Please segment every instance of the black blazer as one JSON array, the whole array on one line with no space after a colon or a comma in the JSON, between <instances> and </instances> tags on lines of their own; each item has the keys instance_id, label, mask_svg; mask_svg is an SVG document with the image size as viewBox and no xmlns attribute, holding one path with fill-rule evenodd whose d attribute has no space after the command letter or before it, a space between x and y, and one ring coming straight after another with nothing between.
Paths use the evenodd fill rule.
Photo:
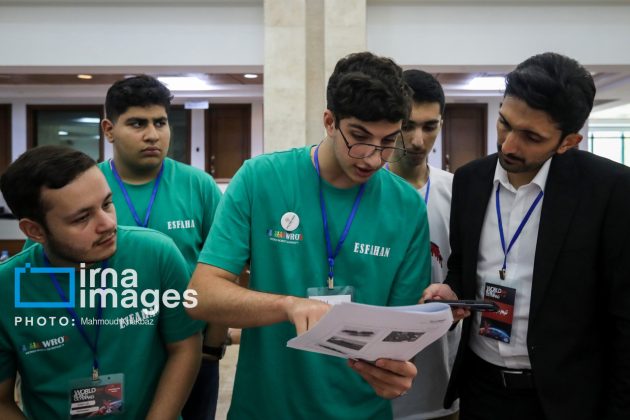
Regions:
<instances>
[{"instance_id":1,"label":"black blazer","mask_svg":"<svg viewBox=\"0 0 630 420\"><path fill-rule=\"evenodd\" d=\"M548 419L586 420L601 419L630 419L630 169L584 151L570 150L564 154L555 156L551 163L543 200L534 265L527 345L538 396ZM450 226L451 255L448 264L449 271L446 281L461 299L475 299L477 262L482 225L493 187L493 180L497 159L495 154L465 165L454 176ZM445 399L445 405L449 407L458 396L458 382L464 373L462 362L472 332L470 319L465 319L457 356Z\"/></svg>"}]
</instances>

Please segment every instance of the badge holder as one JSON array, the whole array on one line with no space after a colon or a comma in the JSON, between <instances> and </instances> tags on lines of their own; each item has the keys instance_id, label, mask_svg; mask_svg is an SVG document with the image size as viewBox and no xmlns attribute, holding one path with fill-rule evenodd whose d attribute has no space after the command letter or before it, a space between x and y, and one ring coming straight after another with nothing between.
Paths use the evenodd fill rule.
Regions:
<instances>
[{"instance_id":1,"label":"badge holder","mask_svg":"<svg viewBox=\"0 0 630 420\"><path fill-rule=\"evenodd\" d=\"M90 378L75 379L70 382L69 401L70 405L69 416L70 419L79 419L83 418L116 415L124 413L124 373L103 375L96 379Z\"/></svg>"},{"instance_id":2,"label":"badge holder","mask_svg":"<svg viewBox=\"0 0 630 420\"><path fill-rule=\"evenodd\" d=\"M307 288L307 294L308 298L322 301L331 305L346 302L350 302L354 301L354 286L334 286L333 280L329 278L328 287L313 287Z\"/></svg>"},{"instance_id":3,"label":"badge holder","mask_svg":"<svg viewBox=\"0 0 630 420\"><path fill-rule=\"evenodd\" d=\"M500 309L494 312L483 312L480 321L480 327L479 334L486 337L506 343L510 344L514 312L514 308L516 293L516 289L504 286L500 284L486 283L484 293L484 300L496 303Z\"/></svg>"}]
</instances>

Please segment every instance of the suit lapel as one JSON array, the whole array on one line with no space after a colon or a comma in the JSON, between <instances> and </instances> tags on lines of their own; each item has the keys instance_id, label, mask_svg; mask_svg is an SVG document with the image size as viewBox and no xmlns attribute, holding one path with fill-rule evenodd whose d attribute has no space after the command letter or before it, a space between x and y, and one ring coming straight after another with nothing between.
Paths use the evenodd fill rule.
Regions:
<instances>
[{"instance_id":1,"label":"suit lapel","mask_svg":"<svg viewBox=\"0 0 630 420\"><path fill-rule=\"evenodd\" d=\"M468 268L463 272L468 274L470 279L475 279L477 274L477 265L479 253L479 244L487 207L493 190L493 180L498 158L496 154L491 156L476 173L472 180L469 191L469 212L466 218L468 221L469 239L464 242L468 248L465 254L473 257L468 260L469 264ZM468 286L464 291L464 296L475 296L476 292L476 282L472 281L468 281L463 283Z\"/></svg>"},{"instance_id":2,"label":"suit lapel","mask_svg":"<svg viewBox=\"0 0 630 420\"><path fill-rule=\"evenodd\" d=\"M553 158L550 168L545 190L538 234L535 256L530 307L530 324L535 319L536 313L544 298L545 292L549 284L559 254L565 241L577 203L579 195L579 184L577 180L578 174L573 152L568 152L563 155L558 155Z\"/></svg>"}]
</instances>

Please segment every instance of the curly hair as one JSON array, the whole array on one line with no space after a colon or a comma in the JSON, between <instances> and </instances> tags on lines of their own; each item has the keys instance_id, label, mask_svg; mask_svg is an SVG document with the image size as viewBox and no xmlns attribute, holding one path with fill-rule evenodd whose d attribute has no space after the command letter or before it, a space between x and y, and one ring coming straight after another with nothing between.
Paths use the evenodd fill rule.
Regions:
<instances>
[{"instance_id":1,"label":"curly hair","mask_svg":"<svg viewBox=\"0 0 630 420\"><path fill-rule=\"evenodd\" d=\"M388 58L379 57L369 52L362 52L349 55L338 61L327 85L327 107L335 116L336 125L342 118L354 117L360 120L369 122L385 120L392 122L397 122L408 118L411 107L411 93L403 78L402 70L395 62Z\"/></svg>"}]
</instances>

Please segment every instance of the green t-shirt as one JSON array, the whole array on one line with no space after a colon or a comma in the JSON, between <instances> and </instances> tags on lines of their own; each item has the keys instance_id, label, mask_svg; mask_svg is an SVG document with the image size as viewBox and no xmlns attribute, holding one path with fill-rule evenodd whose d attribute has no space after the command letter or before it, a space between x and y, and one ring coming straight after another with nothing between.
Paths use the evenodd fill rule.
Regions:
<instances>
[{"instance_id":1,"label":"green t-shirt","mask_svg":"<svg viewBox=\"0 0 630 420\"><path fill-rule=\"evenodd\" d=\"M194 271L198 257L211 227L216 209L221 198L221 192L213 178L208 174L194 167L166 158L164 162L164 171L152 209L147 227L164 233L173 239L187 261L190 271ZM98 165L105 176L113 194L113 200L116 209L118 225L138 226L125 199L122 191L112 172L109 160ZM146 184L138 185L124 184L140 220L144 222L146 213L155 182L154 180Z\"/></svg>"},{"instance_id":2,"label":"green t-shirt","mask_svg":"<svg viewBox=\"0 0 630 420\"><path fill-rule=\"evenodd\" d=\"M110 276L107 286L115 289L119 300L115 309L111 297L107 297L107 306L103 309L102 320L109 325L101 325L98 346L98 359L101 375L124 373L125 415L115 418L132 419L144 418L150 406L167 357L166 344L186 339L202 328L202 324L189 318L181 304L173 308L166 307L161 298L158 315L147 316L142 313L143 306L124 308L122 297L132 294L128 290L137 290L138 302L142 302L142 293L151 290L158 290L161 296L167 288L177 290L181 295L186 289L190 274L184 259L170 238L153 230L130 227L118 227L117 252L109 259L108 264L118 275L118 285L114 287ZM14 375L17 369L22 377L22 393L26 415L35 419L68 418L69 408L68 394L70 381L91 376L93 356L90 348L72 322L72 318L65 308L15 308L15 269L31 263L31 268L20 274L20 302L58 302L62 301L49 275L31 273L33 267L45 267L41 244L35 244L0 265L0 307L4 312L0 320L0 383ZM97 319L96 310L89 302L89 272L86 268L85 287L81 284L80 271L75 274L75 311L80 319ZM57 274L58 280L67 297L69 288L69 274ZM89 338L93 341L96 333L96 326L81 321ZM134 269L138 275L136 288L130 279L123 284L122 279L133 274L125 269ZM146 293L145 301L154 302L153 295ZM86 297L83 305L80 300L82 293Z\"/></svg>"},{"instance_id":3,"label":"green t-shirt","mask_svg":"<svg viewBox=\"0 0 630 420\"><path fill-rule=\"evenodd\" d=\"M319 195L319 181L307 147L258 157L247 161L234 177L218 209L212 230L198 261L238 274L251 256L250 288L258 291L305 297L307 287L325 287L328 267ZM294 325L286 322L269 326L244 330L229 417L233 419L302 419L386 419L391 417L391 403L378 397L367 383L348 367L346 360L286 348L286 342L296 335ZM356 302L378 305L404 305L417 303L423 290L430 282L429 232L425 205L415 190L403 180L387 171L380 170L369 180L347 237L335 261L335 285L354 285ZM322 180L332 244L335 248L360 188L338 189Z\"/></svg>"}]
</instances>

